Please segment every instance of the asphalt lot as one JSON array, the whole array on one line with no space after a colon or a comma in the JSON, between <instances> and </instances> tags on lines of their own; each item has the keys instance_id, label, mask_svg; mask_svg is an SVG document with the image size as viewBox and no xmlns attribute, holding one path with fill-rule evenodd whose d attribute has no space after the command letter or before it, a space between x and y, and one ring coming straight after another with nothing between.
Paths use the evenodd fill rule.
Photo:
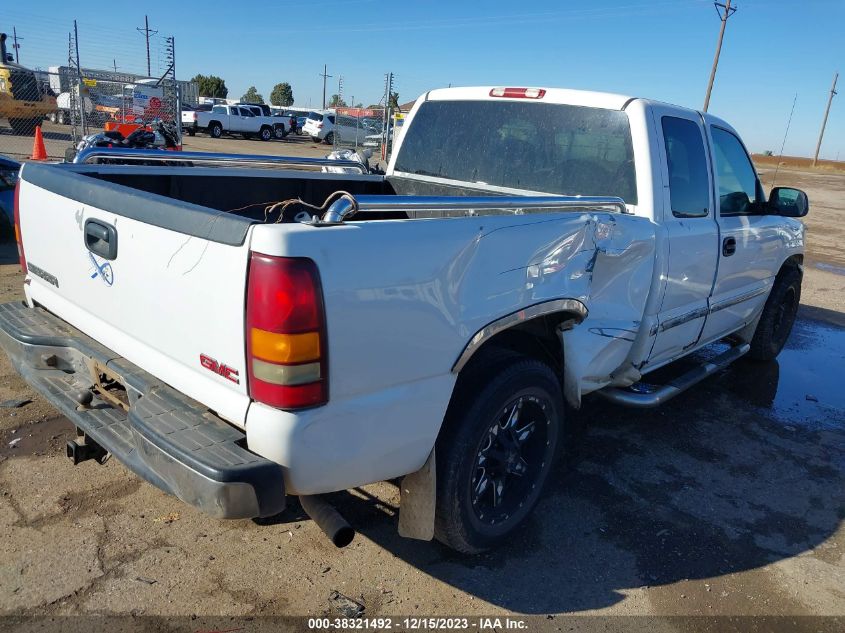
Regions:
<instances>
[{"instance_id":1,"label":"asphalt lot","mask_svg":"<svg viewBox=\"0 0 845 633\"><path fill-rule=\"evenodd\" d=\"M215 521L145 483L112 459L102 467L90 461L74 467L64 455L64 443L73 436L72 426L26 386L0 354L0 400L31 400L19 408L0 408L0 614L37 615L133 613L139 615L336 615L333 590L362 602L367 616L474 614L727 615L845 615L845 393L839 381L845 362L845 250L841 236L845 227L845 176L781 170L777 184L802 186L810 193L809 248L799 320L785 351L776 362L762 365L742 361L654 412L636 412L590 399L579 413L570 413L569 452L552 478L544 499L520 535L504 548L479 557L459 556L439 544L404 540L396 533L398 490L388 482L333 495L338 507L360 532L351 546L337 551L292 500L285 514L263 521ZM0 301L22 297L15 248L7 243L0 252ZM187 140L185 147L227 144L225 151L267 151L286 142L220 141L199 136ZM285 147L324 156L328 146L311 147L311 141Z\"/></svg>"}]
</instances>

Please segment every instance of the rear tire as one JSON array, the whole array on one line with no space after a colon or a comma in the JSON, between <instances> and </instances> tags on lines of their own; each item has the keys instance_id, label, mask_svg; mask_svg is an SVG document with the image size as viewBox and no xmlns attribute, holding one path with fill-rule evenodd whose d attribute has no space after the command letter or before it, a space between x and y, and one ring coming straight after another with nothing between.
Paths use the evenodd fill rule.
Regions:
<instances>
[{"instance_id":1,"label":"rear tire","mask_svg":"<svg viewBox=\"0 0 845 633\"><path fill-rule=\"evenodd\" d=\"M462 553L479 553L499 545L513 535L535 506L554 463L563 432L564 406L559 381L550 367L542 362L507 351L497 350L464 369L436 444L437 466L437 491L435 521L435 538Z\"/></svg>"},{"instance_id":2,"label":"rear tire","mask_svg":"<svg viewBox=\"0 0 845 633\"><path fill-rule=\"evenodd\" d=\"M324 140L325 144L333 145L334 143L334 134L333 132L329 132L326 136Z\"/></svg>"},{"instance_id":3,"label":"rear tire","mask_svg":"<svg viewBox=\"0 0 845 633\"><path fill-rule=\"evenodd\" d=\"M794 268L790 268L783 271L777 278L767 300L750 345L749 358L759 361L770 361L777 357L784 346L792 329L800 302L802 275L801 270Z\"/></svg>"},{"instance_id":4,"label":"rear tire","mask_svg":"<svg viewBox=\"0 0 845 633\"><path fill-rule=\"evenodd\" d=\"M274 130L274 135L277 140L281 140L285 138L286 135L285 130L283 126L276 126Z\"/></svg>"},{"instance_id":5,"label":"rear tire","mask_svg":"<svg viewBox=\"0 0 845 633\"><path fill-rule=\"evenodd\" d=\"M208 131L210 136L217 139L221 138L223 133L223 129L221 123L214 122L209 125Z\"/></svg>"}]
</instances>

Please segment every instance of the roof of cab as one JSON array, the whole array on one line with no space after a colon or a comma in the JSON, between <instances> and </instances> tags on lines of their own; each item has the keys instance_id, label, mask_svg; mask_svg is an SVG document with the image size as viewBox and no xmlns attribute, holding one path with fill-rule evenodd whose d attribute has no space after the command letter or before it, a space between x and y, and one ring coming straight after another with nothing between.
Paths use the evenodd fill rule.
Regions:
<instances>
[{"instance_id":1,"label":"roof of cab","mask_svg":"<svg viewBox=\"0 0 845 633\"><path fill-rule=\"evenodd\" d=\"M479 87L463 87L436 89L429 92L425 95L426 100L485 100L500 99L541 102L545 103L562 104L620 110L635 97L610 93L556 88L541 88L546 91L544 96L540 99L516 99L490 96L490 91L495 88L500 88L505 86L481 86Z\"/></svg>"},{"instance_id":2,"label":"roof of cab","mask_svg":"<svg viewBox=\"0 0 845 633\"><path fill-rule=\"evenodd\" d=\"M491 89L511 86L479 86L477 87L462 87L435 89L428 92L421 97L422 101L433 100L491 100L524 101L557 104L562 104L618 110L622 110L627 107L629 103L635 100L651 106L668 106L692 112L696 112L703 116L708 123L724 127L735 132L733 128L724 120L711 114L696 109L651 99L602 92L557 88L544 88L532 86L522 86L518 88L533 88L545 90L543 97L538 99L529 99L505 97L494 97L490 96Z\"/></svg>"}]
</instances>

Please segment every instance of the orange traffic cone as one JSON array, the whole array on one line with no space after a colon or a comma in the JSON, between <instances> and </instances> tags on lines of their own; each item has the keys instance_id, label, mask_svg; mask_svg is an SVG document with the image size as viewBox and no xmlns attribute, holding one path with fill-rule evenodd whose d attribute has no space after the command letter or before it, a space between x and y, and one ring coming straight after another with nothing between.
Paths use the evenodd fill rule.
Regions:
<instances>
[{"instance_id":1,"label":"orange traffic cone","mask_svg":"<svg viewBox=\"0 0 845 633\"><path fill-rule=\"evenodd\" d=\"M40 124L35 129L35 133L33 149L31 160L47 160L47 155Z\"/></svg>"}]
</instances>

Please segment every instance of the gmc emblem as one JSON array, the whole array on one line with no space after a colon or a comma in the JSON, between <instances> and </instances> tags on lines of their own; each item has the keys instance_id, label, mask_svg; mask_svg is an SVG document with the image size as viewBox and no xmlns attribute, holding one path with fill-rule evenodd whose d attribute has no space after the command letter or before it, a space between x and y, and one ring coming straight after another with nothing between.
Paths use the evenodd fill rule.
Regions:
<instances>
[{"instance_id":1,"label":"gmc emblem","mask_svg":"<svg viewBox=\"0 0 845 633\"><path fill-rule=\"evenodd\" d=\"M239 372L236 370L224 364L222 364L208 356L204 354L200 354L200 362L201 366L239 385Z\"/></svg>"}]
</instances>

